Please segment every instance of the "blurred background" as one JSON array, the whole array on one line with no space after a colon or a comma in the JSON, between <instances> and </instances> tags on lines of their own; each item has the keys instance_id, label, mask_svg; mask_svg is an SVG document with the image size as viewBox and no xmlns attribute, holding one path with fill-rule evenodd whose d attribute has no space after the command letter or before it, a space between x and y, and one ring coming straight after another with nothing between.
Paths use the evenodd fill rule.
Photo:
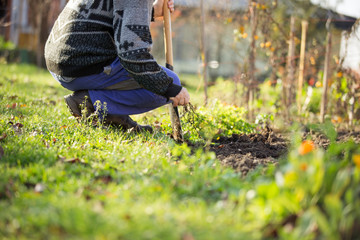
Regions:
<instances>
[{"instance_id":1,"label":"blurred background","mask_svg":"<svg viewBox=\"0 0 360 240\"><path fill-rule=\"evenodd\" d=\"M332 17L334 35L333 53L340 56L345 54L345 46L348 46L347 57L344 64L352 68L359 73L360 54L359 31L355 31L349 39L345 39L343 31L351 30L356 20L360 15L360 1L356 0L337 1L333 0L324 1L320 0L292 0L288 1L276 0L249 1L245 0L225 0L221 1L211 0L176 0L176 10L173 16L173 33L175 65L178 72L193 73L202 72L203 63L205 59L210 81L220 77L228 78L244 71L247 66L252 30L250 13L249 9L254 3L257 16L255 47L258 48L256 62L256 74L260 80L266 78L271 72L274 64L282 64L280 58L286 58L288 50L286 46L289 37L290 23L290 17L296 17L295 32L296 37L295 42L298 48L301 35L301 21L306 20L309 24L307 36L308 53L307 62L311 64L319 58L324 57L326 32L326 20ZM48 35L56 18L67 2L66 0L0 0L0 30L2 55L7 54L10 61L32 62L40 66L44 66L43 49ZM163 60L164 50L162 36L162 25L161 21L152 24L152 35L154 39L153 53L159 60ZM4 53L4 48L16 48L15 52L9 53ZM202 50L202 31L204 31L205 48ZM205 19L202 25L202 15ZM204 50L205 56L201 57ZM10 42L7 46L4 42ZM275 56L278 61L274 60Z\"/></svg>"},{"instance_id":2,"label":"blurred background","mask_svg":"<svg viewBox=\"0 0 360 240\"><path fill-rule=\"evenodd\" d=\"M360 86L360 31L359 27L360 9L360 0L221 0L175 0L176 9L172 16L172 23L174 54L174 65L177 73L194 75L205 92L205 105L207 100L207 87L215 84L217 80L232 81L234 95L241 95L240 103L235 96L233 103L251 106L259 93L259 85L266 82L271 86L281 84L283 91L281 104L287 109L296 101L296 89L306 97L306 86L315 86L322 87L325 78L328 86L340 79L346 74L346 82L355 97ZM0 0L0 57L7 62L32 63L44 68L44 46L49 33L58 15L66 4L67 0ZM150 25L154 44L152 52L160 64L164 64L163 23L159 20ZM238 84L241 88L241 94L238 93Z\"/></svg>"}]
</instances>

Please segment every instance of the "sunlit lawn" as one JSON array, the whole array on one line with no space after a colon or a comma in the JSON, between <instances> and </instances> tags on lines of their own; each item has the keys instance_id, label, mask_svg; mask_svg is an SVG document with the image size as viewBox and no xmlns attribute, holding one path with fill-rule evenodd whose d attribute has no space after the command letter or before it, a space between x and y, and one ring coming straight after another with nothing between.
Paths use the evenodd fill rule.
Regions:
<instances>
[{"instance_id":1,"label":"sunlit lawn","mask_svg":"<svg viewBox=\"0 0 360 240\"><path fill-rule=\"evenodd\" d=\"M359 172L351 159L352 154L360 154L355 144L339 145L333 152L324 154L321 149L302 158L294 147L288 164L284 159L279 168L270 165L268 170L258 169L244 178L229 168L221 166L214 153L206 151L205 142L193 132L193 143L198 143L199 149L176 143L169 136L171 131L169 115L166 107L135 117L139 122L159 125L154 134L129 134L113 128L95 127L85 123L78 123L68 112L62 97L70 92L61 87L47 72L28 65L0 65L0 239L187 239L261 239L268 235L272 227L282 229L279 233L283 238L305 236L312 239L319 233L326 238L340 235L335 221L341 222L343 228L348 227L359 217L359 200L355 197L359 192ZM212 115L214 128L220 126L216 119L230 119L235 127L240 120L240 109L211 104L202 110L203 117ZM198 88L197 76L183 76L196 104L201 103L203 94ZM301 224L293 232L281 226L282 220L292 214L298 217ZM331 211L321 215L321 205L330 201L344 215L334 216ZM343 181L351 181L337 189L330 188L339 178L333 169L352 174L345 175ZM305 161L312 173L299 170L300 162ZM312 226L317 227L318 232L304 230ZM345 192L347 201L340 200ZM316 187L310 188L313 182L317 182ZM219 87L220 92L228 83ZM299 138L293 142L299 144ZM346 159L341 154L344 150ZM337 162L333 159L344 159ZM352 211L346 212L346 207Z\"/></svg>"}]
</instances>

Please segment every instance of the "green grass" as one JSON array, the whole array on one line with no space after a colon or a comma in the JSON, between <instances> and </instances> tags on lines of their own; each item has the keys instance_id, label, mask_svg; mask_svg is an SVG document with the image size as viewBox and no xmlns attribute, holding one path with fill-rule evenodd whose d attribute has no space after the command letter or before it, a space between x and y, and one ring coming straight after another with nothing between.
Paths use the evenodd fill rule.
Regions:
<instances>
[{"instance_id":1,"label":"green grass","mask_svg":"<svg viewBox=\"0 0 360 240\"><path fill-rule=\"evenodd\" d=\"M317 236L328 237L338 236L344 229L348 230L359 217L359 201L356 197L359 192L359 170L352 161L352 156L360 153L356 144L341 145L326 155L321 149L303 158L297 153L295 146L289 157L289 162L284 160L279 167L271 166L267 169L258 169L244 178L231 169L221 166L214 153L206 151L205 143L217 136L219 128L225 130L222 134L228 134L254 131L254 126L244 121L244 109L222 105L217 101L211 101L208 107L202 107L197 110L198 115L193 120L193 125L183 122L189 141L202 147L193 150L185 144L177 144L169 136L171 129L166 107L135 117L139 122L152 124L157 121L162 126L152 134L133 135L115 129L95 128L87 124L79 124L68 112L62 97L70 92L61 87L47 72L28 65L0 64L0 137L0 146L4 153L0 155L0 239L255 239L272 238L268 233L272 225L280 224L283 219L292 214L296 214L301 219L293 232L278 226L278 234L285 239L297 239L301 236L311 239ZM298 167L305 160L310 169L314 164L313 172L306 176L311 180L320 182L319 189L308 189L300 183L305 177ZM194 76L186 76L188 87L195 103L201 103L201 95L197 90ZM334 170L349 171L343 180L348 182L332 190L333 183L339 179ZM329 202L335 207L326 212L329 222L319 212L323 205ZM321 173L328 174L330 180L323 180ZM332 213L333 209L338 209L343 215ZM340 201L342 195L346 195L346 201ZM309 231L310 226L319 231ZM338 229L335 221L342 224ZM294 146L300 143L294 140ZM296 175L298 180L291 179Z\"/></svg>"}]
</instances>

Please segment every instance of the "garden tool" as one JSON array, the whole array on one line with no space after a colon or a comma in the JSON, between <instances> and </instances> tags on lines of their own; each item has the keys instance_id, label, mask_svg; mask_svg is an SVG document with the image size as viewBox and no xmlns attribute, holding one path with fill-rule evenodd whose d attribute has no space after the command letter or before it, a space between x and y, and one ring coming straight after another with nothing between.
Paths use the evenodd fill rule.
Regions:
<instances>
[{"instance_id":1,"label":"garden tool","mask_svg":"<svg viewBox=\"0 0 360 240\"><path fill-rule=\"evenodd\" d=\"M172 41L171 20L170 10L168 8L167 4L168 0L165 0L164 3L163 9L164 15L164 38L165 48L166 64L166 68L173 70L173 58ZM183 136L182 132L180 119L179 115L178 108L173 106L172 102L169 106L170 115L171 119L171 123L173 131L173 137L175 141L182 142L183 140Z\"/></svg>"}]
</instances>

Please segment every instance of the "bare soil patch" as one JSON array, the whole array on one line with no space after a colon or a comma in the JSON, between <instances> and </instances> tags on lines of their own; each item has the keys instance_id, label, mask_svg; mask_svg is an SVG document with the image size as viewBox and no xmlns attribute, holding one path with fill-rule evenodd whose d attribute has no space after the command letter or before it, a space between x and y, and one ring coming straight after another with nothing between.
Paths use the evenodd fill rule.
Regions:
<instances>
[{"instance_id":1,"label":"bare soil patch","mask_svg":"<svg viewBox=\"0 0 360 240\"><path fill-rule=\"evenodd\" d=\"M309 138L319 147L323 147L321 148L327 149L330 143L330 140L323 134L319 132L309 130L311 131L304 132L303 137L305 139ZM356 131L343 130L339 130L337 133L337 137L336 142L345 142L351 140L353 140L355 143L360 144L360 132Z\"/></svg>"},{"instance_id":2,"label":"bare soil patch","mask_svg":"<svg viewBox=\"0 0 360 240\"><path fill-rule=\"evenodd\" d=\"M213 142L213 144L209 149L214 152L223 165L228 166L245 175L250 171L261 165L266 165L278 162L279 158L287 153L289 145L289 139L283 134L274 133L271 129L266 129L259 133L249 134L239 134L241 135L234 134L230 137L221 137ZM330 143L324 134L312 131L308 131L303 134L303 139L311 139L319 147L327 149ZM360 132L342 130L338 132L337 142L345 142L352 139L357 143L360 144Z\"/></svg>"},{"instance_id":3,"label":"bare soil patch","mask_svg":"<svg viewBox=\"0 0 360 240\"><path fill-rule=\"evenodd\" d=\"M260 133L235 135L235 134L230 137L222 137L218 140L214 141L215 145L211 146L210 150L215 152L218 158L223 165L232 167L237 171L246 174L253 169L260 165L266 165L270 163L275 163L279 157L287 152L288 142L284 137L279 134L276 134L269 129L268 129Z\"/></svg>"}]
</instances>

